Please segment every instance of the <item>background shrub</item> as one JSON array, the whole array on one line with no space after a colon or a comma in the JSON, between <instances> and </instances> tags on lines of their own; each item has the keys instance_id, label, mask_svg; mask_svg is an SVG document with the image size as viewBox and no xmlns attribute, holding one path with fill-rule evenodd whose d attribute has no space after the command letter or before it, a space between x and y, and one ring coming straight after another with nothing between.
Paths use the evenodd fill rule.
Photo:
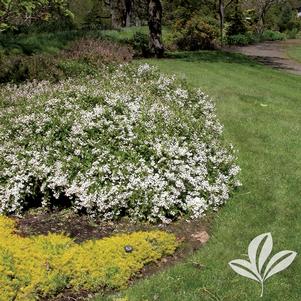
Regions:
<instances>
[{"instance_id":1,"label":"background shrub","mask_svg":"<svg viewBox=\"0 0 301 301\"><path fill-rule=\"evenodd\" d=\"M131 60L133 56L133 52L131 47L118 43L105 40L86 38L82 38L75 41L69 46L68 50L64 51L63 54L65 57L70 58L77 60L85 60L92 63L97 65L104 62L119 62L117 63L127 62Z\"/></svg>"},{"instance_id":2,"label":"background shrub","mask_svg":"<svg viewBox=\"0 0 301 301\"><path fill-rule=\"evenodd\" d=\"M37 54L39 55L29 56L20 55L14 56L5 56L1 57L0 62L1 67L0 74L0 83L13 82L19 82L36 79L37 80L50 79L48 80L56 81L64 77L64 73L58 68L56 60L53 56L45 54Z\"/></svg>"},{"instance_id":3,"label":"background shrub","mask_svg":"<svg viewBox=\"0 0 301 301\"><path fill-rule=\"evenodd\" d=\"M298 36L300 33L300 29L295 29L297 28L290 30L286 32L286 35L288 39L294 39L298 38Z\"/></svg>"},{"instance_id":4,"label":"background shrub","mask_svg":"<svg viewBox=\"0 0 301 301\"><path fill-rule=\"evenodd\" d=\"M71 43L68 50L62 50L57 54L35 54L30 56L22 55L4 55L0 56L0 83L13 82L20 82L28 80L44 80L57 81L67 77L76 76L80 76L96 74L101 69L103 64L127 62L132 59L133 53L131 47L107 41L95 39L80 39Z\"/></svg>"},{"instance_id":5,"label":"background shrub","mask_svg":"<svg viewBox=\"0 0 301 301\"><path fill-rule=\"evenodd\" d=\"M135 53L135 56L142 57L150 57L152 53L151 49L149 45L149 38L148 34L141 32L135 32L132 39L129 40L131 46L132 46Z\"/></svg>"},{"instance_id":6,"label":"background shrub","mask_svg":"<svg viewBox=\"0 0 301 301\"><path fill-rule=\"evenodd\" d=\"M261 40L266 41L271 41L284 40L286 39L286 35L277 31L267 30L266 30L262 33Z\"/></svg>"},{"instance_id":7,"label":"background shrub","mask_svg":"<svg viewBox=\"0 0 301 301\"><path fill-rule=\"evenodd\" d=\"M227 43L230 45L237 45L241 46L246 45L258 43L262 40L261 39L260 35L256 34L252 32L247 32L244 34L239 34L227 37Z\"/></svg>"},{"instance_id":8,"label":"background shrub","mask_svg":"<svg viewBox=\"0 0 301 301\"><path fill-rule=\"evenodd\" d=\"M242 11L235 9L233 13L228 17L226 19L227 22L229 22L229 25L227 29L227 33L229 36L233 36L246 33L248 29L248 25L245 19L245 17Z\"/></svg>"},{"instance_id":9,"label":"background shrub","mask_svg":"<svg viewBox=\"0 0 301 301\"><path fill-rule=\"evenodd\" d=\"M248 32L244 34L239 34L227 37L227 41L228 45L237 45L241 46L246 45L253 44L265 41L272 41L283 40L287 38L286 34L275 31L270 30L266 30L261 34L257 34L250 32Z\"/></svg>"},{"instance_id":10,"label":"background shrub","mask_svg":"<svg viewBox=\"0 0 301 301\"><path fill-rule=\"evenodd\" d=\"M190 18L192 19L184 20L180 20L175 23L174 28L175 41L179 49L188 50L193 50L212 49L215 47L215 43L218 36L218 26L217 22L213 19L195 15Z\"/></svg>"},{"instance_id":11,"label":"background shrub","mask_svg":"<svg viewBox=\"0 0 301 301\"><path fill-rule=\"evenodd\" d=\"M252 40L247 35L243 34L239 34L235 35L229 36L227 38L227 43L230 45L237 45L241 46L251 44L252 42Z\"/></svg>"}]
</instances>

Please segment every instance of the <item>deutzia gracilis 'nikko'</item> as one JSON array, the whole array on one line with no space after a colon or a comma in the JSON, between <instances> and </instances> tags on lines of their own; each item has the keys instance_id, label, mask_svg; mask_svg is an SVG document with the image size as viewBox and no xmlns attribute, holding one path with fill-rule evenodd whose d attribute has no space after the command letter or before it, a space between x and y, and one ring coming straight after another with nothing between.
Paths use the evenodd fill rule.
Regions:
<instances>
[{"instance_id":1,"label":"deutzia gracilis 'nikko'","mask_svg":"<svg viewBox=\"0 0 301 301\"><path fill-rule=\"evenodd\" d=\"M138 67L124 65L104 70L101 76L78 79L70 79L53 84L45 81L28 83L20 86L8 85L1 88L0 95L3 109L0 114L0 213L20 213L25 208L30 207L33 200L46 207L51 205L54 199L56 204L68 200L75 210L82 210L92 215L100 216L105 219L113 219L128 215L131 219L167 222L180 216L201 217L209 208L216 209L227 201L231 192L240 182L236 179L240 169L235 163L235 154L231 146L227 146L222 140L222 127L216 118L214 106L210 99L200 91L191 89L184 83L173 77L160 74L153 68L146 64Z\"/></svg>"}]
</instances>

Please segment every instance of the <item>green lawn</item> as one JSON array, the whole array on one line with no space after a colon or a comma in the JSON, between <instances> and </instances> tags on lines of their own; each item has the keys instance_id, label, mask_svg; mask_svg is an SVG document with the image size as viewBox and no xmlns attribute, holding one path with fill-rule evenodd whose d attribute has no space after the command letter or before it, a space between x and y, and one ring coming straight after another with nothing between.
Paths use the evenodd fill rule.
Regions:
<instances>
[{"instance_id":1,"label":"green lawn","mask_svg":"<svg viewBox=\"0 0 301 301\"><path fill-rule=\"evenodd\" d=\"M193 54L175 54L172 58L163 60L150 60L149 62L158 66L162 72L173 73L186 79L192 85L200 88L214 98L217 104L218 114L225 127L226 138L239 150L239 163L242 169L241 179L244 185L226 206L217 213L213 226L212 237L208 244L185 261L161 273L139 282L120 294L121 300L138 301L215 301L278 300L299 301L301 297L301 260L299 255L287 270L272 277L265 284L264 298L260 298L260 285L252 280L237 275L227 266L230 260L238 258L247 258L247 246L254 237L262 233L271 232L274 240L273 254L285 249L301 252L301 205L301 77L270 69L252 62L243 56L218 52L202 52ZM198 269L190 262L198 262L206 266L204 269ZM115 300L116 296L98 297L96 300Z\"/></svg>"},{"instance_id":2,"label":"green lawn","mask_svg":"<svg viewBox=\"0 0 301 301\"><path fill-rule=\"evenodd\" d=\"M301 63L301 45L296 45L298 46L293 46L288 48L287 52L289 57Z\"/></svg>"}]
</instances>

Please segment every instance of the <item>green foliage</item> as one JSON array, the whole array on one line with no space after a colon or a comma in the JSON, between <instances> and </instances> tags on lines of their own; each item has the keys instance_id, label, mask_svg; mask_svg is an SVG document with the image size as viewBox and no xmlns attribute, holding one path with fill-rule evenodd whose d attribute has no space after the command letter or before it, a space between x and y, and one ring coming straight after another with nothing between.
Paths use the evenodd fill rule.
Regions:
<instances>
[{"instance_id":1,"label":"green foliage","mask_svg":"<svg viewBox=\"0 0 301 301\"><path fill-rule=\"evenodd\" d=\"M82 24L79 25L83 28L85 28L91 30L103 29L110 28L111 26L111 21L110 16L111 14L108 8L105 4L104 1L98 0L93 0L91 9L87 11L84 17Z\"/></svg>"},{"instance_id":2,"label":"green foliage","mask_svg":"<svg viewBox=\"0 0 301 301\"><path fill-rule=\"evenodd\" d=\"M58 17L58 21L64 16L68 17L72 17L72 13L67 9L67 0L24 0L17 1L5 0L0 0L0 32L10 29L14 30L18 29L23 26L28 26L32 24L32 22L46 22L54 18Z\"/></svg>"},{"instance_id":3,"label":"green foliage","mask_svg":"<svg viewBox=\"0 0 301 301\"><path fill-rule=\"evenodd\" d=\"M247 23L245 17L243 13L240 9L235 9L234 13L233 13L226 19L230 24L227 30L227 34L230 36L236 35L239 34L245 34L247 31Z\"/></svg>"},{"instance_id":4,"label":"green foliage","mask_svg":"<svg viewBox=\"0 0 301 301\"><path fill-rule=\"evenodd\" d=\"M227 44L230 45L239 45L239 46L251 44L254 42L253 35L249 34L250 35L242 34L238 34L236 35L228 36L227 39Z\"/></svg>"},{"instance_id":5,"label":"green foliage","mask_svg":"<svg viewBox=\"0 0 301 301\"><path fill-rule=\"evenodd\" d=\"M289 32L300 31L301 29L301 20L297 15L296 9L292 7L292 4L288 1L284 1L280 6L275 8L274 10L270 12L268 22L269 20L269 27L273 29L279 30L281 32Z\"/></svg>"},{"instance_id":6,"label":"green foliage","mask_svg":"<svg viewBox=\"0 0 301 301\"><path fill-rule=\"evenodd\" d=\"M86 1L80 0L68 0L69 7L70 11L74 14L74 23L77 28L80 28L85 22L85 20L87 16L93 7L95 2L94 0L84 0Z\"/></svg>"},{"instance_id":7,"label":"green foliage","mask_svg":"<svg viewBox=\"0 0 301 301\"><path fill-rule=\"evenodd\" d=\"M288 39L297 39L299 37L300 31L296 28L295 28L291 30L286 32L286 35Z\"/></svg>"},{"instance_id":8,"label":"green foliage","mask_svg":"<svg viewBox=\"0 0 301 301\"><path fill-rule=\"evenodd\" d=\"M262 34L257 34L250 32L248 32L244 34L240 34L229 36L227 37L227 41L228 45L239 45L241 46L246 45L253 44L265 41L270 41L285 40L287 36L283 33L276 31L269 30L265 30Z\"/></svg>"},{"instance_id":9,"label":"green foliage","mask_svg":"<svg viewBox=\"0 0 301 301\"><path fill-rule=\"evenodd\" d=\"M52 80L58 80L63 77L63 73L57 66L53 56L46 54L42 55L40 54L29 57L17 55L18 56L5 56L1 57L0 63L1 67L0 74L0 83L11 82L19 82L36 79L39 80L47 79Z\"/></svg>"},{"instance_id":10,"label":"green foliage","mask_svg":"<svg viewBox=\"0 0 301 301\"><path fill-rule=\"evenodd\" d=\"M285 34L278 31L266 30L262 33L261 40L264 41L271 41L284 40L286 39L286 35Z\"/></svg>"},{"instance_id":11,"label":"green foliage","mask_svg":"<svg viewBox=\"0 0 301 301\"><path fill-rule=\"evenodd\" d=\"M198 15L194 15L188 20L179 20L175 23L173 28L174 32L175 41L179 49L186 50L192 50L192 51L204 49L213 49L215 46L215 42L218 36L218 26L217 22L213 19L209 17L202 17Z\"/></svg>"},{"instance_id":12,"label":"green foliage","mask_svg":"<svg viewBox=\"0 0 301 301\"><path fill-rule=\"evenodd\" d=\"M149 36L146 34L142 32L135 32L132 39L130 40L130 44L133 48L135 52L135 55L141 57L150 57L151 55L151 50L149 44Z\"/></svg>"},{"instance_id":13,"label":"green foliage","mask_svg":"<svg viewBox=\"0 0 301 301\"><path fill-rule=\"evenodd\" d=\"M293 19L293 15L296 15L295 11L294 11L289 3L290 2L287 2L283 4L283 5L279 10L279 15L277 24L278 26L280 31L284 31L289 29L291 30L293 26L293 24L291 23L294 18Z\"/></svg>"},{"instance_id":14,"label":"green foliage","mask_svg":"<svg viewBox=\"0 0 301 301\"><path fill-rule=\"evenodd\" d=\"M21 54L30 55L40 53L48 53L52 54L57 53L68 45L69 42L74 40L84 35L84 33L79 31L71 30L73 31L69 31L50 33L44 33L22 34L17 35L9 33L5 33L0 34L0 48L4 54L8 55L13 54Z\"/></svg>"},{"instance_id":15,"label":"green foliage","mask_svg":"<svg viewBox=\"0 0 301 301\"><path fill-rule=\"evenodd\" d=\"M175 23L174 22L180 19L183 20L189 20L193 14L197 13L199 15L204 16L215 17L216 7L216 0L191 0L187 1L179 0L162 0L163 9L164 13L163 14L164 24L171 26Z\"/></svg>"},{"instance_id":16,"label":"green foliage","mask_svg":"<svg viewBox=\"0 0 301 301\"><path fill-rule=\"evenodd\" d=\"M92 65L88 63L84 60L65 59L63 60L59 60L57 64L57 69L63 72L60 78L78 76L93 75L97 74L97 69ZM44 76L44 79L48 77Z\"/></svg>"},{"instance_id":17,"label":"green foliage","mask_svg":"<svg viewBox=\"0 0 301 301\"><path fill-rule=\"evenodd\" d=\"M278 31L287 33L291 36L295 36L295 33L301 29L301 18L297 18L296 10L293 8L292 1L245 1L238 0L234 1L225 1L225 25L224 36L231 36L230 41L233 44L244 44L253 43L253 37L248 34L244 38L241 34L245 35L247 32L251 32L254 36L266 30ZM218 22L220 21L218 13L218 1L198 1L192 0L186 1L178 0L174 1L168 0L163 0L164 12L164 21L167 26L172 26L176 23L181 23L180 27L184 27L184 22L188 22L195 13L203 18L210 18ZM182 49L190 49L189 45L183 48L181 44ZM190 40L183 40L183 44ZM255 36L255 41L259 40ZM205 48L197 46L200 49ZM190 48L195 48L195 45ZM262 15L263 10L265 10Z\"/></svg>"}]
</instances>

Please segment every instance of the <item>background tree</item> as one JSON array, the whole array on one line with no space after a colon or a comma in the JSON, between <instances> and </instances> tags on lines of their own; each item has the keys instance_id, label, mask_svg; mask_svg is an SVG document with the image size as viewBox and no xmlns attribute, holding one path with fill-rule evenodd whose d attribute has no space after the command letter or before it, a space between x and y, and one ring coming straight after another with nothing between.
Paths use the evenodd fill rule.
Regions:
<instances>
[{"instance_id":1,"label":"background tree","mask_svg":"<svg viewBox=\"0 0 301 301\"><path fill-rule=\"evenodd\" d=\"M163 0L161 1L164 13L163 18L163 22L168 25L172 24L177 20L182 19L186 20L190 19L192 15L209 16L215 16L216 8L216 0Z\"/></svg>"},{"instance_id":2,"label":"background tree","mask_svg":"<svg viewBox=\"0 0 301 301\"><path fill-rule=\"evenodd\" d=\"M225 14L225 10L235 1L233 0L219 0L218 3L219 11L220 29L220 34L221 46L223 46L224 38L224 32ZM237 4L238 6L238 2L237 0Z\"/></svg>"},{"instance_id":3,"label":"background tree","mask_svg":"<svg viewBox=\"0 0 301 301\"><path fill-rule=\"evenodd\" d=\"M248 29L248 25L245 14L244 13L241 7L241 1L239 0L234 0L230 5L229 3L228 12L226 16L226 22L228 22L227 35L229 36L241 34L245 34L246 33Z\"/></svg>"},{"instance_id":4,"label":"background tree","mask_svg":"<svg viewBox=\"0 0 301 301\"><path fill-rule=\"evenodd\" d=\"M148 22L150 34L150 44L151 50L152 48L154 52L157 57L162 57L164 53L164 47L162 41L162 5L160 1L161 0L149 0L149 20Z\"/></svg>"},{"instance_id":5,"label":"background tree","mask_svg":"<svg viewBox=\"0 0 301 301\"><path fill-rule=\"evenodd\" d=\"M112 28L117 29L125 26L125 10L126 12L125 1L123 0L110 0L109 4L110 6L111 16L111 20Z\"/></svg>"},{"instance_id":6,"label":"background tree","mask_svg":"<svg viewBox=\"0 0 301 301\"><path fill-rule=\"evenodd\" d=\"M73 16L68 8L68 4L66 0L0 0L0 32L9 29L17 29L21 26L25 25L29 26L32 22L43 21L47 21L54 17L58 14L59 15L63 15L69 17Z\"/></svg>"},{"instance_id":7,"label":"background tree","mask_svg":"<svg viewBox=\"0 0 301 301\"><path fill-rule=\"evenodd\" d=\"M109 0L109 4L111 11L112 23L112 27L115 28L128 27L132 25L137 25L137 26L141 25L141 20L147 20L148 0Z\"/></svg>"},{"instance_id":8,"label":"background tree","mask_svg":"<svg viewBox=\"0 0 301 301\"><path fill-rule=\"evenodd\" d=\"M127 27L131 26L131 21L132 5L132 0L124 0L125 4L125 26Z\"/></svg>"},{"instance_id":9,"label":"background tree","mask_svg":"<svg viewBox=\"0 0 301 301\"><path fill-rule=\"evenodd\" d=\"M87 16L95 6L95 0L85 0L87 1L79 0L68 0L68 7L72 12L74 15L74 23L77 27L81 27L86 22Z\"/></svg>"},{"instance_id":10,"label":"background tree","mask_svg":"<svg viewBox=\"0 0 301 301\"><path fill-rule=\"evenodd\" d=\"M257 23L256 30L258 34L262 33L265 27L266 16L267 16L269 12L273 7L274 6L288 2L284 0L245 0L243 5L244 9L254 9L256 16L257 20L256 25Z\"/></svg>"}]
</instances>

